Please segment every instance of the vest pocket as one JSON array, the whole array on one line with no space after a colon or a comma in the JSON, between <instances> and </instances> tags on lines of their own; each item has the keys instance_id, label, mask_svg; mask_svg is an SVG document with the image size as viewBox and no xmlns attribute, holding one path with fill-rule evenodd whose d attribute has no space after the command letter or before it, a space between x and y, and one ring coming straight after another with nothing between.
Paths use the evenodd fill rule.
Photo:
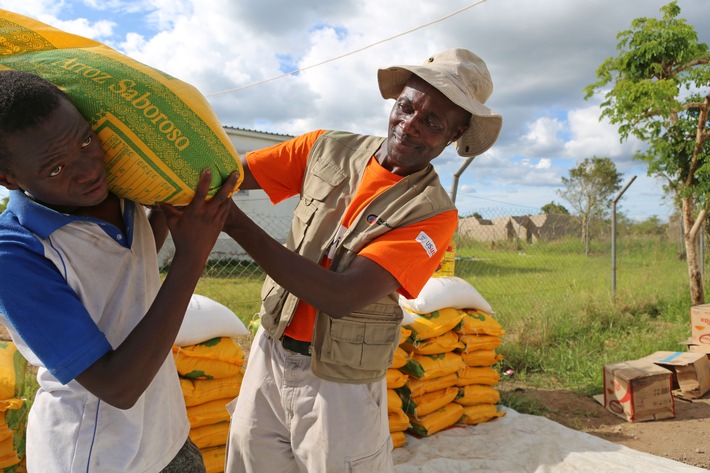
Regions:
<instances>
[{"instance_id":1,"label":"vest pocket","mask_svg":"<svg viewBox=\"0 0 710 473\"><path fill-rule=\"evenodd\" d=\"M329 336L325 337L320 358L323 362L339 364L362 370L384 370L391 364L394 353L394 346L400 331L397 323L375 323L371 321L365 322L349 319L331 319L329 321Z\"/></svg>"},{"instance_id":2,"label":"vest pocket","mask_svg":"<svg viewBox=\"0 0 710 473\"><path fill-rule=\"evenodd\" d=\"M317 202L311 198L303 197L299 201L294 211L294 217L291 222L291 227L290 236L293 240L293 250L298 251L301 247L305 236L317 210Z\"/></svg>"}]
</instances>

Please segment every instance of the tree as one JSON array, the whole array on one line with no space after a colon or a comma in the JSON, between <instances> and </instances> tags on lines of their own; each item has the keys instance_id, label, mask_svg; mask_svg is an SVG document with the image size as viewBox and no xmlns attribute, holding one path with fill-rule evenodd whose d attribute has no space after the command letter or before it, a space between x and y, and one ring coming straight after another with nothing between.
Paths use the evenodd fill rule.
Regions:
<instances>
[{"instance_id":1,"label":"tree","mask_svg":"<svg viewBox=\"0 0 710 473\"><path fill-rule=\"evenodd\" d=\"M7 206L8 198L3 198L1 199L0 200L0 213L1 213L5 210Z\"/></svg>"},{"instance_id":2,"label":"tree","mask_svg":"<svg viewBox=\"0 0 710 473\"><path fill-rule=\"evenodd\" d=\"M699 43L695 29L679 16L680 10L675 0L661 8L663 19L639 18L632 21L631 29L619 33L618 56L606 59L597 70L598 81L585 88L587 99L611 84L601 105L602 111L601 118L607 117L612 124L617 124L622 142L633 135L649 145L646 151L638 153L635 157L648 163L648 174L664 178L680 209L688 268L691 304L704 304L704 295L700 257L698 253L698 239L710 207L710 153L708 142L708 110L710 103L710 53L705 43Z\"/></svg>"},{"instance_id":3,"label":"tree","mask_svg":"<svg viewBox=\"0 0 710 473\"><path fill-rule=\"evenodd\" d=\"M556 202L552 201L551 202L541 207L542 213L546 214L569 215L570 213L563 205L555 203Z\"/></svg>"},{"instance_id":4,"label":"tree","mask_svg":"<svg viewBox=\"0 0 710 473\"><path fill-rule=\"evenodd\" d=\"M603 218L607 213L613 196L621 187L621 176L613 162L607 157L602 158L596 157L586 158L580 163L569 171L569 178L562 177L562 182L565 188L556 192L568 202L581 218L582 228L582 238L585 243L585 254L589 255L589 242L590 238L589 225L593 217Z\"/></svg>"}]
</instances>

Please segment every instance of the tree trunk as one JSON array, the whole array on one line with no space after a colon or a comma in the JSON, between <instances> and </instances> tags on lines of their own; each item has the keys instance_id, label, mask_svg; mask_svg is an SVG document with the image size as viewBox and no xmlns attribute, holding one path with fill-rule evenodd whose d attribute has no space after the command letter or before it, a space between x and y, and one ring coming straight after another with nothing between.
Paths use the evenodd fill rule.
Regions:
<instances>
[{"instance_id":1,"label":"tree trunk","mask_svg":"<svg viewBox=\"0 0 710 473\"><path fill-rule=\"evenodd\" d=\"M588 230L589 223L589 219L587 215L582 215L582 239L585 246L585 256L589 256L589 228Z\"/></svg>"},{"instance_id":2,"label":"tree trunk","mask_svg":"<svg viewBox=\"0 0 710 473\"><path fill-rule=\"evenodd\" d=\"M698 246L698 241L699 229L702 229L702 224L706 216L706 211L700 212L696 219L693 220L694 206L690 198L682 198L682 213L681 217L683 221L685 250L688 270L691 305L697 305L704 304L704 292L702 276L702 263L699 259Z\"/></svg>"}]
</instances>

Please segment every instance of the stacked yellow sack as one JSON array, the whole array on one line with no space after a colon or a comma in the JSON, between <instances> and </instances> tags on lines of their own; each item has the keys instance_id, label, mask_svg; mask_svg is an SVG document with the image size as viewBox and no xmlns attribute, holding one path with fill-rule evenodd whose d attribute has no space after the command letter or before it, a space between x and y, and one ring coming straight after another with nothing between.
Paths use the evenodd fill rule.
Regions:
<instances>
[{"instance_id":1,"label":"stacked yellow sack","mask_svg":"<svg viewBox=\"0 0 710 473\"><path fill-rule=\"evenodd\" d=\"M412 331L401 346L411 355L401 370L410 376L408 382L398 391L403 403L403 408L410 418L410 431L420 436L429 436L456 423L463 414L463 407L453 401L460 395L456 385L458 372L464 365L461 355L455 352L456 348L461 347L457 335L453 330L462 320L464 313L456 309L445 308L430 313L417 315L404 327Z\"/></svg>"},{"instance_id":2,"label":"stacked yellow sack","mask_svg":"<svg viewBox=\"0 0 710 473\"><path fill-rule=\"evenodd\" d=\"M191 428L189 437L200 448L205 464L207 473L220 473L224 471L225 450L228 437L230 416L225 406L239 394L244 372L244 352L232 337L217 337L204 342L182 347L174 346L173 353L184 397Z\"/></svg>"},{"instance_id":3,"label":"stacked yellow sack","mask_svg":"<svg viewBox=\"0 0 710 473\"><path fill-rule=\"evenodd\" d=\"M493 367L503 357L495 352L502 342L501 336L505 333L499 323L490 315L492 311L489 305L469 283L457 277L440 276L429 281L416 300L399 299L405 314L404 328L410 331L409 335L400 345L409 355L405 364L400 370L409 377L406 383L396 390L402 400L404 411L409 415L411 426L408 431L421 436L428 436L457 423L466 424L477 424L503 415L496 406L501 396L495 387L499 379L498 371ZM462 308L468 305L477 308Z\"/></svg>"},{"instance_id":4,"label":"stacked yellow sack","mask_svg":"<svg viewBox=\"0 0 710 473\"><path fill-rule=\"evenodd\" d=\"M455 260L456 244L455 240L452 240L445 250L444 255L441 262L437 268L431 278L446 277L453 277L455 274Z\"/></svg>"},{"instance_id":5,"label":"stacked yellow sack","mask_svg":"<svg viewBox=\"0 0 710 473\"><path fill-rule=\"evenodd\" d=\"M388 418L391 437L395 448L406 445L406 438L404 433L410 426L409 418L402 408L402 401L395 390L401 388L408 380L409 376L400 370L406 364L409 354L400 347L398 347L395 352L392 363L387 372L386 378L388 398ZM411 332L401 326L401 340L407 339Z\"/></svg>"},{"instance_id":6,"label":"stacked yellow sack","mask_svg":"<svg viewBox=\"0 0 710 473\"><path fill-rule=\"evenodd\" d=\"M491 315L476 309L463 310L464 316L460 324L454 330L459 336L459 341L463 346L456 349L461 354L464 365L457 373L457 385L459 389L459 397L454 401L464 407L464 413L459 423L472 425L484 422L502 416L504 412L499 412L496 406L500 399L500 393L495 387L499 380L499 372L492 367L504 357L495 351L503 343L501 338L505 332L500 325Z\"/></svg>"},{"instance_id":7,"label":"stacked yellow sack","mask_svg":"<svg viewBox=\"0 0 710 473\"><path fill-rule=\"evenodd\" d=\"M17 350L13 342L9 341L0 341L0 470L4 473L11 473L24 472L25 437L26 423L29 406L23 396L32 394L35 390L27 389L32 381L26 375L28 363Z\"/></svg>"}]
</instances>

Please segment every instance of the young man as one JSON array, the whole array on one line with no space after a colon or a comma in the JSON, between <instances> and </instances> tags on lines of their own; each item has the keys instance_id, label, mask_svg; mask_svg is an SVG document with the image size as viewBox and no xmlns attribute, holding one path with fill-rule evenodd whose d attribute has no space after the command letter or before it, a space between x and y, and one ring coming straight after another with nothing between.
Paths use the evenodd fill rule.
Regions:
<instances>
[{"instance_id":1,"label":"young man","mask_svg":"<svg viewBox=\"0 0 710 473\"><path fill-rule=\"evenodd\" d=\"M483 105L493 88L485 62L468 50L452 49L432 57L421 66L398 66L378 71L382 97L397 99L390 114L387 138L319 130L267 149L246 154L242 189L263 188L274 203L300 193L286 247L280 246L233 205L225 229L268 274L262 293L261 328L251 348L244 381L232 417L226 472L387 472L393 469L387 411L385 374L399 340L402 311L398 304L398 293L410 298L416 297L439 263L458 223L456 210L430 162L454 141L460 156L478 156L495 143L501 127L501 117Z\"/></svg>"},{"instance_id":2,"label":"young man","mask_svg":"<svg viewBox=\"0 0 710 473\"><path fill-rule=\"evenodd\" d=\"M148 216L142 206L120 198L108 191L103 163L104 152L88 122L57 87L36 75L14 71L0 71L0 184L11 190L7 210L0 215L0 320L7 327L20 352L38 368L39 387L28 420L26 444L27 470L32 473L109 472L204 472L200 451L188 439L189 425L177 374L170 351L196 284L229 210L227 197L237 182L233 174L213 199L205 200L211 175L203 171L193 201L181 211L165 204ZM161 285L156 251L165 239L169 228L177 248L169 273Z\"/></svg>"}]
</instances>

